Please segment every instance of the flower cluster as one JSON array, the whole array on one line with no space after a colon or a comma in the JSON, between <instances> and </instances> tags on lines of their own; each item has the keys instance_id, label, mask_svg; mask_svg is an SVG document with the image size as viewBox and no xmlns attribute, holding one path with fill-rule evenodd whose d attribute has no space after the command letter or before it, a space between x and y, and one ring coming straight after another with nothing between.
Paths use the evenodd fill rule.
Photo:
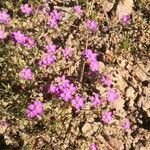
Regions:
<instances>
[{"instance_id":1,"label":"flower cluster","mask_svg":"<svg viewBox=\"0 0 150 150\"><path fill-rule=\"evenodd\" d=\"M59 20L60 22L61 16L62 16L60 12L59 13L57 9L54 9L50 14L50 16L48 20L48 24L51 28L55 28L57 26L58 22Z\"/></svg>"},{"instance_id":2,"label":"flower cluster","mask_svg":"<svg viewBox=\"0 0 150 150\"><path fill-rule=\"evenodd\" d=\"M119 96L116 89L110 89L106 91L106 97L109 102L114 102Z\"/></svg>"},{"instance_id":3,"label":"flower cluster","mask_svg":"<svg viewBox=\"0 0 150 150\"><path fill-rule=\"evenodd\" d=\"M47 53L52 54L57 50L57 45L56 45L51 42L48 43L48 44L44 46L47 51Z\"/></svg>"},{"instance_id":4,"label":"flower cluster","mask_svg":"<svg viewBox=\"0 0 150 150\"><path fill-rule=\"evenodd\" d=\"M28 118L33 118L41 114L42 114L43 110L43 103L36 99L33 103L29 104L26 110L26 114Z\"/></svg>"},{"instance_id":5,"label":"flower cluster","mask_svg":"<svg viewBox=\"0 0 150 150\"><path fill-rule=\"evenodd\" d=\"M49 87L49 92L53 93L54 94L55 94L61 98L65 101L67 102L68 101L72 99L73 99L73 97L77 89L76 88L74 84L69 81L71 80L66 79L65 75L61 76L63 77L59 77L55 78L54 83L55 84L51 84Z\"/></svg>"},{"instance_id":6,"label":"flower cluster","mask_svg":"<svg viewBox=\"0 0 150 150\"><path fill-rule=\"evenodd\" d=\"M122 128L126 130L126 131L130 129L130 122L126 117L122 122Z\"/></svg>"},{"instance_id":7,"label":"flower cluster","mask_svg":"<svg viewBox=\"0 0 150 150\"><path fill-rule=\"evenodd\" d=\"M77 109L79 109L83 107L84 105L84 98L78 95L75 95L75 97L71 102L73 106Z\"/></svg>"},{"instance_id":8,"label":"flower cluster","mask_svg":"<svg viewBox=\"0 0 150 150\"><path fill-rule=\"evenodd\" d=\"M71 57L72 55L71 49L66 47L67 48L62 49L62 53L65 58L67 59Z\"/></svg>"},{"instance_id":9,"label":"flower cluster","mask_svg":"<svg viewBox=\"0 0 150 150\"><path fill-rule=\"evenodd\" d=\"M102 103L102 99L101 99L99 94L97 93L93 93L93 96L90 96L90 100L91 100L93 106L95 107L101 104Z\"/></svg>"},{"instance_id":10,"label":"flower cluster","mask_svg":"<svg viewBox=\"0 0 150 150\"><path fill-rule=\"evenodd\" d=\"M36 44L35 40L33 38L26 35L20 32L22 31L19 30L17 31L15 31L10 34L12 35L10 35L13 40L19 44L23 44L25 46L29 48L33 48Z\"/></svg>"},{"instance_id":11,"label":"flower cluster","mask_svg":"<svg viewBox=\"0 0 150 150\"><path fill-rule=\"evenodd\" d=\"M111 86L112 84L112 83L108 75L109 74L105 74L101 75L101 81L103 85L107 86Z\"/></svg>"},{"instance_id":12,"label":"flower cluster","mask_svg":"<svg viewBox=\"0 0 150 150\"><path fill-rule=\"evenodd\" d=\"M91 143L93 144L90 144L89 150L98 150L98 147L96 143Z\"/></svg>"},{"instance_id":13,"label":"flower cluster","mask_svg":"<svg viewBox=\"0 0 150 150\"><path fill-rule=\"evenodd\" d=\"M5 31L4 30L0 30L0 39L4 39L5 37Z\"/></svg>"},{"instance_id":14,"label":"flower cluster","mask_svg":"<svg viewBox=\"0 0 150 150\"><path fill-rule=\"evenodd\" d=\"M98 26L97 22L95 20L89 19L86 21L86 25L88 29L89 28L91 30L96 30Z\"/></svg>"},{"instance_id":15,"label":"flower cluster","mask_svg":"<svg viewBox=\"0 0 150 150\"><path fill-rule=\"evenodd\" d=\"M75 5L74 7L74 11L79 15L81 15L79 16L83 15L83 10L82 10L80 5Z\"/></svg>"},{"instance_id":16,"label":"flower cluster","mask_svg":"<svg viewBox=\"0 0 150 150\"><path fill-rule=\"evenodd\" d=\"M120 19L120 21L124 24L130 24L131 20L130 16L128 15L123 15Z\"/></svg>"},{"instance_id":17,"label":"flower cluster","mask_svg":"<svg viewBox=\"0 0 150 150\"><path fill-rule=\"evenodd\" d=\"M92 72L93 71L94 72L99 70L99 62L97 60L97 54L92 52L92 50L90 49L86 49L84 53L85 58L86 58Z\"/></svg>"},{"instance_id":18,"label":"flower cluster","mask_svg":"<svg viewBox=\"0 0 150 150\"><path fill-rule=\"evenodd\" d=\"M32 7L27 3L28 4L24 4L20 6L20 9L22 13L26 14L30 14L32 11Z\"/></svg>"},{"instance_id":19,"label":"flower cluster","mask_svg":"<svg viewBox=\"0 0 150 150\"><path fill-rule=\"evenodd\" d=\"M104 110L103 112L102 110L102 121L107 124L109 124L111 122L112 118L112 113L113 112L109 111Z\"/></svg>"},{"instance_id":20,"label":"flower cluster","mask_svg":"<svg viewBox=\"0 0 150 150\"><path fill-rule=\"evenodd\" d=\"M9 24L10 20L10 15L6 12L8 11L2 10L0 10L0 23L7 24Z\"/></svg>"},{"instance_id":21,"label":"flower cluster","mask_svg":"<svg viewBox=\"0 0 150 150\"><path fill-rule=\"evenodd\" d=\"M32 79L33 75L33 74L30 68L25 68L23 69L22 69L20 73L20 77L25 80Z\"/></svg>"}]
</instances>

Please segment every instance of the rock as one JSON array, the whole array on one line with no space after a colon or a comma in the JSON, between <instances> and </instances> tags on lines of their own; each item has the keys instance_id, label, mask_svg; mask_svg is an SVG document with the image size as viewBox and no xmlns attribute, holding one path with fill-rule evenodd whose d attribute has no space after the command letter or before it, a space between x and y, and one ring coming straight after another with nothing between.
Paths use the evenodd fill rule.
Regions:
<instances>
[{"instance_id":1,"label":"rock","mask_svg":"<svg viewBox=\"0 0 150 150\"><path fill-rule=\"evenodd\" d=\"M126 91L126 97L131 99L135 99L136 96L135 91L132 87L129 87Z\"/></svg>"},{"instance_id":2,"label":"rock","mask_svg":"<svg viewBox=\"0 0 150 150\"><path fill-rule=\"evenodd\" d=\"M123 144L122 140L115 138L111 138L109 142L109 143L114 149L119 150L124 150L124 142Z\"/></svg>"},{"instance_id":3,"label":"rock","mask_svg":"<svg viewBox=\"0 0 150 150\"><path fill-rule=\"evenodd\" d=\"M83 127L82 126L82 131L85 136L91 136L93 133L92 127L90 123L85 123Z\"/></svg>"}]
</instances>

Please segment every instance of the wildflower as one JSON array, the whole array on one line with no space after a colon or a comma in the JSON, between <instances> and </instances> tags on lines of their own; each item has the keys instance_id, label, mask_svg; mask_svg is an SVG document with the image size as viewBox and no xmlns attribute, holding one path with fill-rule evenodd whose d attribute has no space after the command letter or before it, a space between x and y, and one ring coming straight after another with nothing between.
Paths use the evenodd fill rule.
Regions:
<instances>
[{"instance_id":1,"label":"wildflower","mask_svg":"<svg viewBox=\"0 0 150 150\"><path fill-rule=\"evenodd\" d=\"M28 118L33 118L41 114L42 114L43 110L43 103L36 99L33 103L29 104L26 111L26 114Z\"/></svg>"},{"instance_id":2,"label":"wildflower","mask_svg":"<svg viewBox=\"0 0 150 150\"><path fill-rule=\"evenodd\" d=\"M98 25L96 21L91 19L88 19L86 22L87 29L88 28L91 30L96 30Z\"/></svg>"},{"instance_id":3,"label":"wildflower","mask_svg":"<svg viewBox=\"0 0 150 150\"><path fill-rule=\"evenodd\" d=\"M22 69L20 73L20 77L25 80L32 79L33 75L33 74L30 68L25 68L23 69Z\"/></svg>"},{"instance_id":4,"label":"wildflower","mask_svg":"<svg viewBox=\"0 0 150 150\"><path fill-rule=\"evenodd\" d=\"M85 58L86 58L92 72L93 71L94 72L99 70L99 61L98 63L96 56L97 58L97 54L92 52L92 50L90 49L86 49L84 53Z\"/></svg>"},{"instance_id":5,"label":"wildflower","mask_svg":"<svg viewBox=\"0 0 150 150\"><path fill-rule=\"evenodd\" d=\"M120 19L120 21L124 24L130 24L131 19L129 15L123 15Z\"/></svg>"},{"instance_id":6,"label":"wildflower","mask_svg":"<svg viewBox=\"0 0 150 150\"><path fill-rule=\"evenodd\" d=\"M98 150L97 144L93 143L91 144L90 145L89 150Z\"/></svg>"},{"instance_id":7,"label":"wildflower","mask_svg":"<svg viewBox=\"0 0 150 150\"><path fill-rule=\"evenodd\" d=\"M0 10L0 23L7 24L9 24L10 20L10 15L6 12L8 11L2 10Z\"/></svg>"},{"instance_id":8,"label":"wildflower","mask_svg":"<svg viewBox=\"0 0 150 150\"><path fill-rule=\"evenodd\" d=\"M99 94L97 93L93 93L93 96L90 96L90 100L91 100L93 106L95 107L101 104L102 103L102 99L101 99Z\"/></svg>"},{"instance_id":9,"label":"wildflower","mask_svg":"<svg viewBox=\"0 0 150 150\"><path fill-rule=\"evenodd\" d=\"M44 46L47 51L47 53L51 54L56 51L57 47L58 46L50 42L49 44L48 42L48 44Z\"/></svg>"},{"instance_id":10,"label":"wildflower","mask_svg":"<svg viewBox=\"0 0 150 150\"><path fill-rule=\"evenodd\" d=\"M16 42L20 44L24 44L25 43L27 38L25 34L22 34L20 30L16 31L15 31L11 33L11 38Z\"/></svg>"},{"instance_id":11,"label":"wildflower","mask_svg":"<svg viewBox=\"0 0 150 150\"><path fill-rule=\"evenodd\" d=\"M68 59L68 58L72 56L71 50L69 48L66 48L62 49L63 56Z\"/></svg>"},{"instance_id":12,"label":"wildflower","mask_svg":"<svg viewBox=\"0 0 150 150\"><path fill-rule=\"evenodd\" d=\"M0 39L4 39L5 37L5 31L4 30L0 30Z\"/></svg>"},{"instance_id":13,"label":"wildflower","mask_svg":"<svg viewBox=\"0 0 150 150\"><path fill-rule=\"evenodd\" d=\"M112 113L113 112L109 111L104 110L103 112L102 110L102 121L105 123L109 124L111 122L112 118Z\"/></svg>"},{"instance_id":14,"label":"wildflower","mask_svg":"<svg viewBox=\"0 0 150 150\"><path fill-rule=\"evenodd\" d=\"M75 97L71 102L73 106L77 109L81 109L84 105L84 98L78 95L75 96Z\"/></svg>"},{"instance_id":15,"label":"wildflower","mask_svg":"<svg viewBox=\"0 0 150 150\"><path fill-rule=\"evenodd\" d=\"M110 90L106 91L106 97L109 102L114 102L119 96L116 89L108 89Z\"/></svg>"},{"instance_id":16,"label":"wildflower","mask_svg":"<svg viewBox=\"0 0 150 150\"><path fill-rule=\"evenodd\" d=\"M31 37L26 36L26 39L24 45L28 47L29 48L33 48L36 44L35 40Z\"/></svg>"},{"instance_id":17,"label":"wildflower","mask_svg":"<svg viewBox=\"0 0 150 150\"><path fill-rule=\"evenodd\" d=\"M79 15L83 15L83 10L82 10L80 5L75 5L74 7L74 11Z\"/></svg>"},{"instance_id":18,"label":"wildflower","mask_svg":"<svg viewBox=\"0 0 150 150\"><path fill-rule=\"evenodd\" d=\"M44 55L39 62L39 65L42 66L47 65L51 65L56 59L57 58L53 55L47 53L45 54Z\"/></svg>"},{"instance_id":19,"label":"wildflower","mask_svg":"<svg viewBox=\"0 0 150 150\"><path fill-rule=\"evenodd\" d=\"M20 9L22 13L26 14L30 14L32 11L32 7L28 4L24 4L20 6Z\"/></svg>"},{"instance_id":20,"label":"wildflower","mask_svg":"<svg viewBox=\"0 0 150 150\"><path fill-rule=\"evenodd\" d=\"M48 25L52 28L56 28L57 24L58 24L57 20L56 20L53 18L49 18L48 21Z\"/></svg>"},{"instance_id":21,"label":"wildflower","mask_svg":"<svg viewBox=\"0 0 150 150\"><path fill-rule=\"evenodd\" d=\"M108 75L107 74L103 74L101 77L101 81L103 85L110 86L112 85L111 81Z\"/></svg>"},{"instance_id":22,"label":"wildflower","mask_svg":"<svg viewBox=\"0 0 150 150\"><path fill-rule=\"evenodd\" d=\"M121 125L123 129L127 130L126 131L130 129L130 121L126 118L122 121L122 125Z\"/></svg>"}]
</instances>

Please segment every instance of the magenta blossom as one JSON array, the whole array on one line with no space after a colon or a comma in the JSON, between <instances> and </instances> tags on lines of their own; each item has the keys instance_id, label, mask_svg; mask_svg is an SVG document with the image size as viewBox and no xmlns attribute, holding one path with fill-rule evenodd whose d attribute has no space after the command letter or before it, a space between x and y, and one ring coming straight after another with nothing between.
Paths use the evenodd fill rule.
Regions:
<instances>
[{"instance_id":1,"label":"magenta blossom","mask_svg":"<svg viewBox=\"0 0 150 150\"><path fill-rule=\"evenodd\" d=\"M42 114L43 110L43 103L36 99L33 103L29 104L26 111L26 114L28 118L33 118L41 114Z\"/></svg>"},{"instance_id":2,"label":"magenta blossom","mask_svg":"<svg viewBox=\"0 0 150 150\"><path fill-rule=\"evenodd\" d=\"M20 6L20 9L22 13L26 14L30 14L32 11L32 7L28 4L24 4Z\"/></svg>"},{"instance_id":3,"label":"magenta blossom","mask_svg":"<svg viewBox=\"0 0 150 150\"><path fill-rule=\"evenodd\" d=\"M62 49L62 53L64 57L68 59L69 58L73 55L72 54L71 49L66 47L67 48Z\"/></svg>"},{"instance_id":4,"label":"magenta blossom","mask_svg":"<svg viewBox=\"0 0 150 150\"><path fill-rule=\"evenodd\" d=\"M10 20L10 15L6 12L8 11L2 10L0 10L0 23L7 24L9 24Z\"/></svg>"},{"instance_id":5,"label":"magenta blossom","mask_svg":"<svg viewBox=\"0 0 150 150\"><path fill-rule=\"evenodd\" d=\"M48 44L44 46L47 51L47 53L51 54L57 50L57 45L56 45L51 42L49 43Z\"/></svg>"},{"instance_id":6,"label":"magenta blossom","mask_svg":"<svg viewBox=\"0 0 150 150\"><path fill-rule=\"evenodd\" d=\"M44 55L39 62L39 66L41 66L41 67L46 65L50 65L53 64L56 59L56 57L55 56L48 53L44 54Z\"/></svg>"},{"instance_id":7,"label":"magenta blossom","mask_svg":"<svg viewBox=\"0 0 150 150\"><path fill-rule=\"evenodd\" d=\"M91 71L95 72L99 70L99 62L97 60L97 54L95 53L90 49L86 49L84 53L85 58L86 58L91 70Z\"/></svg>"},{"instance_id":8,"label":"magenta blossom","mask_svg":"<svg viewBox=\"0 0 150 150\"><path fill-rule=\"evenodd\" d=\"M4 30L0 30L0 39L4 39L5 37L5 31Z\"/></svg>"},{"instance_id":9,"label":"magenta blossom","mask_svg":"<svg viewBox=\"0 0 150 150\"><path fill-rule=\"evenodd\" d=\"M91 30L96 30L98 26L97 22L95 20L89 19L86 21L86 25L88 29L89 28Z\"/></svg>"},{"instance_id":10,"label":"magenta blossom","mask_svg":"<svg viewBox=\"0 0 150 150\"><path fill-rule=\"evenodd\" d=\"M20 73L20 77L25 80L32 79L33 75L33 74L30 68L25 68L23 69L22 69Z\"/></svg>"},{"instance_id":11,"label":"magenta blossom","mask_svg":"<svg viewBox=\"0 0 150 150\"><path fill-rule=\"evenodd\" d=\"M93 93L93 96L90 96L90 100L91 100L93 106L95 107L101 104L102 103L102 99L101 99L99 94L97 93Z\"/></svg>"},{"instance_id":12,"label":"magenta blossom","mask_svg":"<svg viewBox=\"0 0 150 150\"><path fill-rule=\"evenodd\" d=\"M12 32L10 36L11 36L12 39L16 42L20 44L24 44L25 43L27 38L25 34L22 34L20 30Z\"/></svg>"},{"instance_id":13,"label":"magenta blossom","mask_svg":"<svg viewBox=\"0 0 150 150\"><path fill-rule=\"evenodd\" d=\"M108 89L110 90L106 91L106 97L109 102L113 102L117 99L118 99L119 96L116 89Z\"/></svg>"},{"instance_id":14,"label":"magenta blossom","mask_svg":"<svg viewBox=\"0 0 150 150\"><path fill-rule=\"evenodd\" d=\"M84 105L84 98L78 95L75 96L75 97L71 102L73 106L77 109L81 109Z\"/></svg>"},{"instance_id":15,"label":"magenta blossom","mask_svg":"<svg viewBox=\"0 0 150 150\"><path fill-rule=\"evenodd\" d=\"M36 44L35 39L34 39L31 37L26 36L26 39L24 45L29 48L33 48Z\"/></svg>"},{"instance_id":16,"label":"magenta blossom","mask_svg":"<svg viewBox=\"0 0 150 150\"><path fill-rule=\"evenodd\" d=\"M109 124L111 122L112 118L112 113L113 112L109 111L104 110L103 112L102 110L102 121L107 124Z\"/></svg>"},{"instance_id":17,"label":"magenta blossom","mask_svg":"<svg viewBox=\"0 0 150 150\"><path fill-rule=\"evenodd\" d=\"M110 86L112 85L112 83L108 75L109 74L104 74L102 75L101 76L101 81L103 85Z\"/></svg>"},{"instance_id":18,"label":"magenta blossom","mask_svg":"<svg viewBox=\"0 0 150 150\"><path fill-rule=\"evenodd\" d=\"M82 10L80 5L75 5L74 7L74 11L79 15L83 15L83 10Z\"/></svg>"},{"instance_id":19,"label":"magenta blossom","mask_svg":"<svg viewBox=\"0 0 150 150\"><path fill-rule=\"evenodd\" d=\"M89 150L98 150L98 147L96 143L91 143L93 144L90 144Z\"/></svg>"},{"instance_id":20,"label":"magenta blossom","mask_svg":"<svg viewBox=\"0 0 150 150\"><path fill-rule=\"evenodd\" d=\"M123 15L120 20L123 24L130 24L131 20L130 16L128 15Z\"/></svg>"},{"instance_id":21,"label":"magenta blossom","mask_svg":"<svg viewBox=\"0 0 150 150\"><path fill-rule=\"evenodd\" d=\"M126 118L122 121L122 125L121 125L123 129L127 130L125 131L129 130L131 125L129 120Z\"/></svg>"}]
</instances>

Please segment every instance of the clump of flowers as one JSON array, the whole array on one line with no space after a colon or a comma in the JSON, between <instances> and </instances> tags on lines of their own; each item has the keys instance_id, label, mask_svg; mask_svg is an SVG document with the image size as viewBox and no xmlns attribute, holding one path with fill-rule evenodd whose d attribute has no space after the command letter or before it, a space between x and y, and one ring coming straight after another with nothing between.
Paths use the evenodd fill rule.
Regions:
<instances>
[{"instance_id":1,"label":"clump of flowers","mask_svg":"<svg viewBox=\"0 0 150 150\"><path fill-rule=\"evenodd\" d=\"M30 14L32 11L32 7L27 3L28 4L24 4L20 6L20 9L22 13L26 14Z\"/></svg>"},{"instance_id":2,"label":"clump of flowers","mask_svg":"<svg viewBox=\"0 0 150 150\"><path fill-rule=\"evenodd\" d=\"M75 97L71 102L73 106L77 109L81 109L84 105L84 98L78 95L75 96Z\"/></svg>"},{"instance_id":3,"label":"clump of flowers","mask_svg":"<svg viewBox=\"0 0 150 150\"><path fill-rule=\"evenodd\" d=\"M122 125L122 128L126 130L126 131L129 130L131 125L129 120L126 118L122 121L121 127Z\"/></svg>"},{"instance_id":4,"label":"clump of flowers","mask_svg":"<svg viewBox=\"0 0 150 150\"><path fill-rule=\"evenodd\" d=\"M91 51L93 50L89 49L86 49L84 53L85 58L86 58L92 72L93 71L94 72L99 70L99 62L97 60L97 54Z\"/></svg>"},{"instance_id":5,"label":"clump of flowers","mask_svg":"<svg viewBox=\"0 0 150 150\"><path fill-rule=\"evenodd\" d=\"M112 84L112 83L108 75L109 74L105 74L101 75L101 81L103 85L107 86L111 86Z\"/></svg>"},{"instance_id":6,"label":"clump of flowers","mask_svg":"<svg viewBox=\"0 0 150 150\"><path fill-rule=\"evenodd\" d=\"M80 5L76 5L72 8L74 8L74 10L77 14L81 16L82 14L83 16L83 10L82 10Z\"/></svg>"},{"instance_id":7,"label":"clump of flowers","mask_svg":"<svg viewBox=\"0 0 150 150\"><path fill-rule=\"evenodd\" d=\"M124 24L130 24L131 20L130 16L128 15L123 15L120 19L120 21Z\"/></svg>"},{"instance_id":8,"label":"clump of flowers","mask_svg":"<svg viewBox=\"0 0 150 150\"><path fill-rule=\"evenodd\" d=\"M67 59L71 57L72 55L71 49L66 47L67 48L62 49L62 53L65 58Z\"/></svg>"},{"instance_id":9,"label":"clump of flowers","mask_svg":"<svg viewBox=\"0 0 150 150\"><path fill-rule=\"evenodd\" d=\"M60 11L59 13L57 9L54 9L50 14L50 16L48 20L48 24L51 28L55 28L60 20L62 15L61 15Z\"/></svg>"},{"instance_id":10,"label":"clump of flowers","mask_svg":"<svg viewBox=\"0 0 150 150\"><path fill-rule=\"evenodd\" d=\"M5 31L4 30L0 30L0 39L4 39L5 37Z\"/></svg>"},{"instance_id":11,"label":"clump of flowers","mask_svg":"<svg viewBox=\"0 0 150 150\"><path fill-rule=\"evenodd\" d=\"M25 80L32 79L33 75L33 74L30 68L25 68L23 69L22 69L20 73L20 77Z\"/></svg>"},{"instance_id":12,"label":"clump of flowers","mask_svg":"<svg viewBox=\"0 0 150 150\"><path fill-rule=\"evenodd\" d=\"M93 144L90 144L89 150L98 150L98 147L96 143L91 143Z\"/></svg>"},{"instance_id":13,"label":"clump of flowers","mask_svg":"<svg viewBox=\"0 0 150 150\"><path fill-rule=\"evenodd\" d=\"M57 50L57 45L56 45L51 42L49 43L48 44L44 46L47 51L47 53L52 54Z\"/></svg>"},{"instance_id":14,"label":"clump of flowers","mask_svg":"<svg viewBox=\"0 0 150 150\"><path fill-rule=\"evenodd\" d=\"M0 23L7 24L9 24L10 20L10 15L6 12L8 11L2 10L0 10Z\"/></svg>"},{"instance_id":15,"label":"clump of flowers","mask_svg":"<svg viewBox=\"0 0 150 150\"><path fill-rule=\"evenodd\" d=\"M43 110L43 103L36 99L33 103L29 104L26 110L26 114L28 118L33 118L37 116L42 114Z\"/></svg>"},{"instance_id":16,"label":"clump of flowers","mask_svg":"<svg viewBox=\"0 0 150 150\"><path fill-rule=\"evenodd\" d=\"M57 58L53 55L48 53L45 53L42 57L39 62L39 66L42 67L44 66L53 64L56 59Z\"/></svg>"},{"instance_id":17,"label":"clump of flowers","mask_svg":"<svg viewBox=\"0 0 150 150\"><path fill-rule=\"evenodd\" d=\"M97 93L93 93L93 96L90 96L90 100L91 100L93 106L96 107L102 103L102 99L101 99L99 94Z\"/></svg>"},{"instance_id":18,"label":"clump of flowers","mask_svg":"<svg viewBox=\"0 0 150 150\"><path fill-rule=\"evenodd\" d=\"M74 84L69 81L71 80L66 79L66 76L64 75L61 77L59 77L55 78L54 83L50 84L49 88L49 92L53 93L54 94L55 94L61 98L65 101L67 102L68 101L72 99L73 99L73 97L77 89L76 88Z\"/></svg>"},{"instance_id":19,"label":"clump of flowers","mask_svg":"<svg viewBox=\"0 0 150 150\"><path fill-rule=\"evenodd\" d=\"M113 112L109 111L104 110L103 112L102 110L102 121L107 124L109 124L111 122L112 118L112 113Z\"/></svg>"},{"instance_id":20,"label":"clump of flowers","mask_svg":"<svg viewBox=\"0 0 150 150\"><path fill-rule=\"evenodd\" d=\"M89 19L86 21L86 25L88 29L89 28L91 30L96 30L98 26L97 22L95 20Z\"/></svg>"},{"instance_id":21,"label":"clump of flowers","mask_svg":"<svg viewBox=\"0 0 150 150\"><path fill-rule=\"evenodd\" d=\"M10 35L13 40L19 44L23 44L25 46L29 48L33 48L36 44L35 40L33 38L26 35L20 32L22 31L19 30L17 31L15 31L10 34L12 35Z\"/></svg>"},{"instance_id":22,"label":"clump of flowers","mask_svg":"<svg viewBox=\"0 0 150 150\"><path fill-rule=\"evenodd\" d=\"M114 102L119 96L116 89L108 89L110 90L106 91L106 97L109 102Z\"/></svg>"}]
</instances>

